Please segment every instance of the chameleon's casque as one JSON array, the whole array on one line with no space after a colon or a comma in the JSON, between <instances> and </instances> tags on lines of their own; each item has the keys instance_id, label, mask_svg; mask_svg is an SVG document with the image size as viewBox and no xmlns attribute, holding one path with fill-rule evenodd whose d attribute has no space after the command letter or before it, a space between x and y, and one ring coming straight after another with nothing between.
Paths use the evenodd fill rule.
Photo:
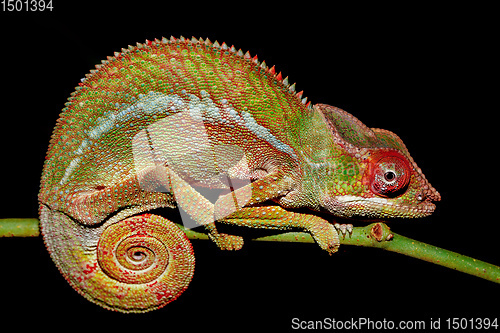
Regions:
<instances>
[{"instance_id":1,"label":"chameleon's casque","mask_svg":"<svg viewBox=\"0 0 500 333\"><path fill-rule=\"evenodd\" d=\"M124 49L110 57L84 78L69 99L54 130L43 171L39 196L41 225L45 242L53 260L70 284L82 295L106 308L126 312L141 312L161 307L178 297L188 285L194 272L194 256L190 242L180 228L166 217L153 215L147 212L158 207L180 208L183 223L187 227L203 225L209 236L221 249L240 249L243 243L242 237L217 232L216 223L271 229L301 229L310 232L320 247L333 254L340 246L335 218L358 218L421 217L431 214L440 195L428 182L400 139L389 131L369 128L347 112L327 105L313 105L272 67L232 47L207 40L166 38ZM331 213L332 221L324 220L325 213Z\"/></svg>"}]
</instances>

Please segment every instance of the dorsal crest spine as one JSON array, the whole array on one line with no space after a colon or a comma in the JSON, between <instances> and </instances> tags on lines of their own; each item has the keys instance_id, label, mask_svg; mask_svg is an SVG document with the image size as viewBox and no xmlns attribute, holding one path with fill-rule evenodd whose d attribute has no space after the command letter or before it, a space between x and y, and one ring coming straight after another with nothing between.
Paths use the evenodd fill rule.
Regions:
<instances>
[{"instance_id":1,"label":"dorsal crest spine","mask_svg":"<svg viewBox=\"0 0 500 333\"><path fill-rule=\"evenodd\" d=\"M136 43L136 46L129 45L127 49L122 48L120 52L114 52L114 56L108 56L106 60L102 60L101 64L97 64L95 70L91 70L86 76L87 79L100 70L114 61L118 60L124 55L135 52L138 50L146 50L150 49L161 44L185 44L199 47L212 48L220 52L224 52L243 59L259 70L268 74L289 93L295 96L307 109L312 110L312 103L307 98L303 96L303 91L296 93L296 83L290 84L287 76L284 80L280 71L277 75L275 66L268 66L265 61L260 62L256 54L253 58L248 50L245 54L240 48L237 52L233 44L230 48L224 41L221 46L217 40L213 43L208 39L198 38L192 37L191 39L187 39L182 36L178 38L171 36L169 40L163 36L160 40L156 39L152 41L146 39L145 43Z\"/></svg>"}]
</instances>

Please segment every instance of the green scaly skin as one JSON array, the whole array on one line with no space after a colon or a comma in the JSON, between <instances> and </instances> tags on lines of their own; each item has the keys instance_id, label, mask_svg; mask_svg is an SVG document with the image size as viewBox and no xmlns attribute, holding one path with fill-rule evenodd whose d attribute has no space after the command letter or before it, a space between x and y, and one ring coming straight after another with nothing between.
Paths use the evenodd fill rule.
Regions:
<instances>
[{"instance_id":1,"label":"green scaly skin","mask_svg":"<svg viewBox=\"0 0 500 333\"><path fill-rule=\"evenodd\" d=\"M432 213L440 195L427 181L400 139L389 131L368 128L351 115L340 109L320 104L314 106L272 67L232 47L207 40L166 38L124 49L110 57L84 78L69 99L54 130L43 171L39 196L41 228L48 249L54 261L69 283L86 298L108 309L126 312L144 312L161 307L177 298L187 287L194 271L194 256L188 239L176 225L165 217L148 214L149 210L161 207L182 208L183 221L205 226L209 236L221 249L236 250L243 245L242 237L219 233L215 222L243 226L286 230L299 229L309 232L321 247L330 253L337 252L339 240L335 217L354 218L422 217ZM329 212L333 218L328 221L316 212ZM299 212L295 208L310 208L309 213ZM280 205L268 205L271 200Z\"/></svg>"}]
</instances>

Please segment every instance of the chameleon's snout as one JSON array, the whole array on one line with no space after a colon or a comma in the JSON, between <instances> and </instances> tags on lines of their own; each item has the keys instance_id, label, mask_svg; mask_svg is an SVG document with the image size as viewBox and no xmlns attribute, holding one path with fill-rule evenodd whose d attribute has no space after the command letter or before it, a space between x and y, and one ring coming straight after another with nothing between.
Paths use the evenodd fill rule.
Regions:
<instances>
[{"instance_id":1,"label":"chameleon's snout","mask_svg":"<svg viewBox=\"0 0 500 333\"><path fill-rule=\"evenodd\" d=\"M431 189L433 190L429 197L428 197L430 201L435 202L441 201L441 196L439 192L433 188Z\"/></svg>"},{"instance_id":2,"label":"chameleon's snout","mask_svg":"<svg viewBox=\"0 0 500 333\"><path fill-rule=\"evenodd\" d=\"M418 194L417 192L417 200L423 202L436 202L441 201L441 196L439 192L429 184L425 178L421 180L422 184L423 182L422 189Z\"/></svg>"},{"instance_id":3,"label":"chameleon's snout","mask_svg":"<svg viewBox=\"0 0 500 333\"><path fill-rule=\"evenodd\" d=\"M415 210L417 214L408 216L411 217L423 217L428 216L432 214L436 208L435 202L441 201L441 196L439 192L435 189L425 180L425 184L421 186L421 190L416 193L414 202L409 206L411 207L409 211Z\"/></svg>"}]
</instances>

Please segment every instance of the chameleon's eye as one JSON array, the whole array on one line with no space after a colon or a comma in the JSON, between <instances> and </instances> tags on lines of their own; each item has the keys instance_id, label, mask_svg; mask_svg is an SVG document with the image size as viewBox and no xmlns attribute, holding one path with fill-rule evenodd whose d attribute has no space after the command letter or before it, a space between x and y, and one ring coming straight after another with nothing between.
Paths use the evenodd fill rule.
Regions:
<instances>
[{"instance_id":1,"label":"chameleon's eye","mask_svg":"<svg viewBox=\"0 0 500 333\"><path fill-rule=\"evenodd\" d=\"M409 183L411 171L409 165L404 158L396 156L385 156L375 162L371 177L371 189L374 194L384 197L395 197L403 193L406 189Z\"/></svg>"}]
</instances>

